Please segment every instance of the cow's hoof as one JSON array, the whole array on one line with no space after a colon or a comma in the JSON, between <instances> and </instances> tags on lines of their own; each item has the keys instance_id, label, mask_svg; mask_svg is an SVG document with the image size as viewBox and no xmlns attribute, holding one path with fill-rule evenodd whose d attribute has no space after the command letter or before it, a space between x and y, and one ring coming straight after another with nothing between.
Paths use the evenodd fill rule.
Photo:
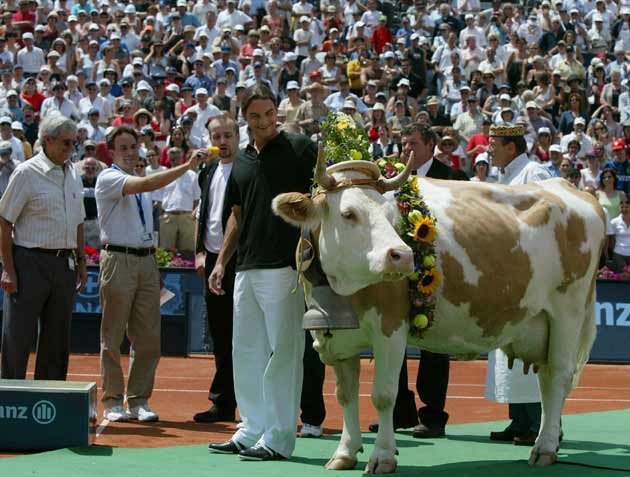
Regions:
<instances>
[{"instance_id":1,"label":"cow's hoof","mask_svg":"<svg viewBox=\"0 0 630 477\"><path fill-rule=\"evenodd\" d=\"M326 469L331 470L350 470L354 469L357 463L358 462L356 458L344 457L339 456L337 457L333 457L329 460L325 466Z\"/></svg>"},{"instance_id":2,"label":"cow's hoof","mask_svg":"<svg viewBox=\"0 0 630 477\"><path fill-rule=\"evenodd\" d=\"M371 459L366 466L364 473L369 474L377 474L394 473L397 467L397 463L395 459L386 459Z\"/></svg>"},{"instance_id":3,"label":"cow's hoof","mask_svg":"<svg viewBox=\"0 0 630 477\"><path fill-rule=\"evenodd\" d=\"M557 453L553 452L539 452L535 447L531 452L529 460L529 466L547 466L551 465L555 463L557 459Z\"/></svg>"}]
</instances>

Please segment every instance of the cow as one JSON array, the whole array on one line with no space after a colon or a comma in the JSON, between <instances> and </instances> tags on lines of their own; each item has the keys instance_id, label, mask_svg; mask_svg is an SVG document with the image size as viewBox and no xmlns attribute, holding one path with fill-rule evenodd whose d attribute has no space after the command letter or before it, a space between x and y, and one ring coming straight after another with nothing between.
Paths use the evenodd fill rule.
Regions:
<instances>
[{"instance_id":1,"label":"cow","mask_svg":"<svg viewBox=\"0 0 630 477\"><path fill-rule=\"evenodd\" d=\"M369 346L373 351L375 370L371 399L378 413L379 429L365 473L393 473L397 467L393 415L399 373L407 345L466 358L501 347L511 360L519 358L538 373L543 413L540 431L529 458L530 465L554 464L559 446L561 412L567 396L575 385L589 355L596 333L594 311L597 268L605 237L605 214L596 199L558 178L531 185L516 186L417 178L425 202L436 218L438 233L435 243L436 265L444 278L436 294L435 320L419 337L410 335L408 277L414 270L414 255L396 231L400 218L393 191L409 178L411 159L403 172L391 179L384 179L375 163L350 161L325 167L324 153L320 150L315 176L323 191L312 197L297 193L280 194L271 204L275 213L289 223L312 232L314 250L332 290L349 298L360 321L359 330L313 330L314 346L324 364L334 366L337 400L343 408L344 422L339 445L326 466L330 470L354 469L362 444L358 410L359 352ZM309 282L303 281L307 297L310 291Z\"/></svg>"}]
</instances>

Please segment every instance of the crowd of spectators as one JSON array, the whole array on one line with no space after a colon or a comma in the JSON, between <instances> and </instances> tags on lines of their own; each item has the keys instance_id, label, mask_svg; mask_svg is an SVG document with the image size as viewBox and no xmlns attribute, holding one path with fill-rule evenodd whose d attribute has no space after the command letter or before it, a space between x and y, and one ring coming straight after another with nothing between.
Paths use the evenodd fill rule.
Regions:
<instances>
[{"instance_id":1,"label":"crowd of spectators","mask_svg":"<svg viewBox=\"0 0 630 477\"><path fill-rule=\"evenodd\" d=\"M86 235L88 244L98 248L98 228L93 193L96 175L113 161L105 142L108 128L126 123L137 130L142 144L136 174L148 175L186 160L191 151L211 145L207 121L223 113L239 122L241 147L251 140L240 107L246 90L262 82L277 96L283 130L305 133L317 141L321 123L330 111L346 111L370 136L372 160L401 152L401 129L414 121L431 125L440 136L434 157L474 180L494 181L497 173L487 152L489 126L510 123L525 125L530 159L544 163L555 176L561 176L596 194L611 219L619 216L625 197L630 191L630 2L626 0L557 0L506 2L407 0L394 1L322 0L162 0L158 2L115 0L5 0L0 7L0 194L4 191L13 168L39 151L37 136L39 122L54 110L78 122L79 131L72 158L83 176L87 218ZM200 197L193 172L154 194L161 246L193 250L193 213ZM627 227L620 240L628 242Z\"/></svg>"}]
</instances>

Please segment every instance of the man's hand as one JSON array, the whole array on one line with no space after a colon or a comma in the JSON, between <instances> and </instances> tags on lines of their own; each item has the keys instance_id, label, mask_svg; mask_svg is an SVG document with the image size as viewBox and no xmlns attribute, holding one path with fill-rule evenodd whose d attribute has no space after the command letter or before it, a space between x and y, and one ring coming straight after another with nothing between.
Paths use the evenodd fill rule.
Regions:
<instances>
[{"instance_id":1,"label":"man's hand","mask_svg":"<svg viewBox=\"0 0 630 477\"><path fill-rule=\"evenodd\" d=\"M225 292L222 288L222 282L224 275L225 271L223 265L217 263L211 273L208 279L208 287L211 292L217 295L225 295Z\"/></svg>"},{"instance_id":2,"label":"man's hand","mask_svg":"<svg viewBox=\"0 0 630 477\"><path fill-rule=\"evenodd\" d=\"M206 157L206 151L202 149L200 149L193 152L188 162L187 163L189 169L193 171L196 171L200 162Z\"/></svg>"},{"instance_id":3,"label":"man's hand","mask_svg":"<svg viewBox=\"0 0 630 477\"><path fill-rule=\"evenodd\" d=\"M202 278L204 278L205 274L205 262L206 256L205 252L200 252L196 254L195 259L195 268L198 275Z\"/></svg>"},{"instance_id":4,"label":"man's hand","mask_svg":"<svg viewBox=\"0 0 630 477\"><path fill-rule=\"evenodd\" d=\"M0 287L5 290L9 294L13 294L17 292L18 288L17 275L16 277L15 271L8 271L3 269L1 278L0 283Z\"/></svg>"},{"instance_id":5,"label":"man's hand","mask_svg":"<svg viewBox=\"0 0 630 477\"><path fill-rule=\"evenodd\" d=\"M83 291L87 282L87 266L85 260L79 260L77 269L76 286L76 291L79 293Z\"/></svg>"}]
</instances>

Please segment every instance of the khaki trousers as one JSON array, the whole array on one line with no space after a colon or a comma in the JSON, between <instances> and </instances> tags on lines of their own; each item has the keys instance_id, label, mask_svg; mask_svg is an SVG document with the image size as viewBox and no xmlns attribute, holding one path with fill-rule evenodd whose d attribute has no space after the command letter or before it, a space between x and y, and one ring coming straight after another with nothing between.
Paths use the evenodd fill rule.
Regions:
<instances>
[{"instance_id":1,"label":"khaki trousers","mask_svg":"<svg viewBox=\"0 0 630 477\"><path fill-rule=\"evenodd\" d=\"M99 281L102 312L101 335L101 372L103 381L102 400L105 408L123 404L125 393L124 377L120 362L120 348L126 332L131 345L127 391L127 400L130 407L146 403L152 393L155 375L161 352L160 343L161 318L159 305L160 285L159 273L155 257L151 255L143 257L117 252L101 250Z\"/></svg>"},{"instance_id":2,"label":"khaki trousers","mask_svg":"<svg viewBox=\"0 0 630 477\"><path fill-rule=\"evenodd\" d=\"M160 247L167 249L175 248L180 251L193 251L195 242L194 231L194 220L191 212L175 213L164 212L160 218L160 232L159 237Z\"/></svg>"}]
</instances>

